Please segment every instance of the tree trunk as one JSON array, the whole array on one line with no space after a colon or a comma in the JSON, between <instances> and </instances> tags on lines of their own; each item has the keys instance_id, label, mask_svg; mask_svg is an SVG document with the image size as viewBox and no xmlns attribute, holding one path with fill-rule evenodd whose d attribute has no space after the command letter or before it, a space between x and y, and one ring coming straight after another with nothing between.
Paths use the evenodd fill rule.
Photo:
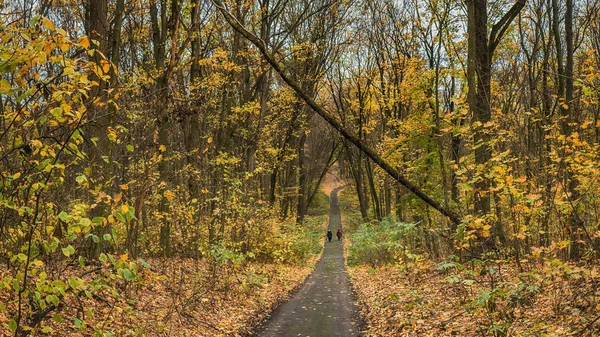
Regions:
<instances>
[{"instance_id":1,"label":"tree trunk","mask_svg":"<svg viewBox=\"0 0 600 337\"><path fill-rule=\"evenodd\" d=\"M298 163L297 167L298 175L298 182L299 192L297 196L297 213L296 222L299 224L303 222L305 217L306 211L306 202L308 195L305 162L305 153L304 149L306 141L306 132L302 131L302 135L300 137L298 147Z\"/></svg>"}]
</instances>

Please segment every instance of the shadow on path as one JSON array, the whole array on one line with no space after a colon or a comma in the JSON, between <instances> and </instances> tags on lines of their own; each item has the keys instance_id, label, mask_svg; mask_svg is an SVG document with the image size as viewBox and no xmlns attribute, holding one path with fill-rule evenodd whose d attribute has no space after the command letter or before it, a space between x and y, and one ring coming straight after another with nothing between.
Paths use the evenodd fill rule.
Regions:
<instances>
[{"instance_id":1,"label":"shadow on path","mask_svg":"<svg viewBox=\"0 0 600 337\"><path fill-rule=\"evenodd\" d=\"M314 271L308 278L292 299L282 304L273 312L271 317L255 336L261 337L282 336L322 337L331 336L361 336L359 314L358 308L354 304L354 298L344 264L342 244L334 235L333 241L326 243L322 258L317 263ZM344 187L338 187L331 192L330 199L330 209L329 228L334 234L341 226L340 213L338 199L338 191Z\"/></svg>"}]
</instances>

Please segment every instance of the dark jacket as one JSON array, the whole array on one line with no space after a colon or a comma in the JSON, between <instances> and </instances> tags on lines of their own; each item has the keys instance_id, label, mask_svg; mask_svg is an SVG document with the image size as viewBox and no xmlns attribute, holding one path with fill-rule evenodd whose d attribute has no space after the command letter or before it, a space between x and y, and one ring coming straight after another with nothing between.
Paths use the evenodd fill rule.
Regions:
<instances>
[{"instance_id":1,"label":"dark jacket","mask_svg":"<svg viewBox=\"0 0 600 337\"><path fill-rule=\"evenodd\" d=\"M330 239L331 239L333 235L331 231L332 230L328 230L327 234L327 238Z\"/></svg>"}]
</instances>

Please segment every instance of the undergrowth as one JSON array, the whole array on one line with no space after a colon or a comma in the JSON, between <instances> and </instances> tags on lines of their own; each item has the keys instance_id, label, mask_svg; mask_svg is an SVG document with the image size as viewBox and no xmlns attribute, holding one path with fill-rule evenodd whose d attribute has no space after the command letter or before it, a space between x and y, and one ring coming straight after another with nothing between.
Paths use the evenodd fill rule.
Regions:
<instances>
[{"instance_id":1,"label":"undergrowth","mask_svg":"<svg viewBox=\"0 0 600 337\"><path fill-rule=\"evenodd\" d=\"M592 261L566 262L559 259L559 252L548 249L545 256L538 254L522 257L517 264L512 256L496 252L475 257L464 254L449 254L433 257L426 242L432 240L432 235L415 224L407 224L390 217L378 221L363 221L349 190L342 198L344 224L350 242L346 250L351 278L367 324L366 336L529 336L557 337L562 336L600 336L600 268Z\"/></svg>"}]
</instances>

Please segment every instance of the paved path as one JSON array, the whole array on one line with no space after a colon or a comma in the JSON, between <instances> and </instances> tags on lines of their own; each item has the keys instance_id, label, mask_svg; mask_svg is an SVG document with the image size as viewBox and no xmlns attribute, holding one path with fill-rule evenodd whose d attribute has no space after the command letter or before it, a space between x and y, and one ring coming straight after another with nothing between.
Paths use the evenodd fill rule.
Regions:
<instances>
[{"instance_id":1,"label":"paved path","mask_svg":"<svg viewBox=\"0 0 600 337\"><path fill-rule=\"evenodd\" d=\"M334 234L332 241L326 243L322 258L317 263L315 269L292 299L282 304L273 312L271 317L255 336L261 337L284 336L319 337L342 336L346 337L362 336L359 330L359 312L353 301L353 296L345 268L341 241L338 241L335 235L337 228L341 228L340 214L337 194L340 188L336 188L331 193L331 206L329 227Z\"/></svg>"}]
</instances>

